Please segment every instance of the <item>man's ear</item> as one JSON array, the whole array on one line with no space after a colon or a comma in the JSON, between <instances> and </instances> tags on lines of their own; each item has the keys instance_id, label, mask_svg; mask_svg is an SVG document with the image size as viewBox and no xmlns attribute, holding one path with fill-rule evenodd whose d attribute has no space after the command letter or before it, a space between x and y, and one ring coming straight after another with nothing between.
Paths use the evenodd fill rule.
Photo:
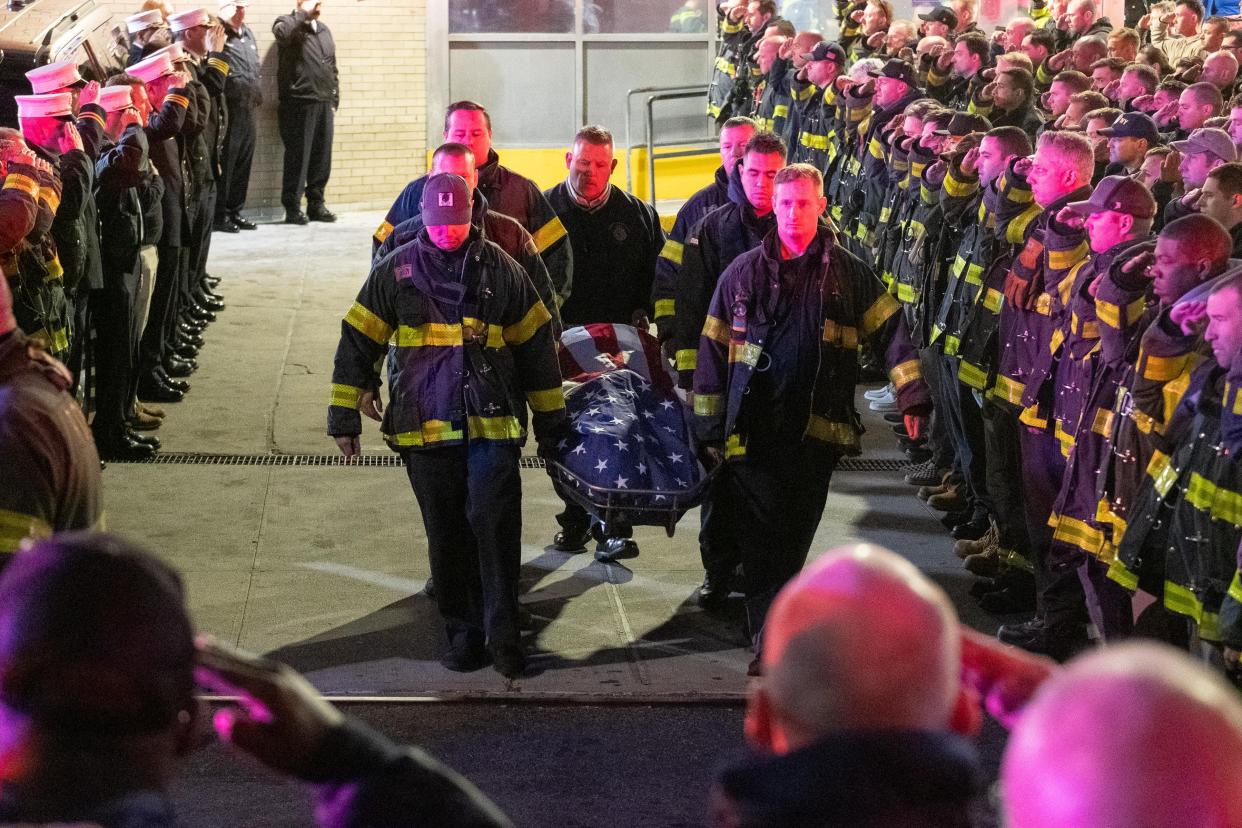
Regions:
<instances>
[{"instance_id":1,"label":"man's ear","mask_svg":"<svg viewBox=\"0 0 1242 828\"><path fill-rule=\"evenodd\" d=\"M567 169L571 169L572 165L573 156L572 152L566 152L565 156L566 166Z\"/></svg>"},{"instance_id":2,"label":"man's ear","mask_svg":"<svg viewBox=\"0 0 1242 828\"><path fill-rule=\"evenodd\" d=\"M619 162L619 159L614 158L611 163L610 172L615 171Z\"/></svg>"},{"instance_id":3,"label":"man's ear","mask_svg":"<svg viewBox=\"0 0 1242 828\"><path fill-rule=\"evenodd\" d=\"M1134 217L1128 214L1123 214L1120 221L1121 229L1123 233L1128 234L1134 226Z\"/></svg>"}]
</instances>

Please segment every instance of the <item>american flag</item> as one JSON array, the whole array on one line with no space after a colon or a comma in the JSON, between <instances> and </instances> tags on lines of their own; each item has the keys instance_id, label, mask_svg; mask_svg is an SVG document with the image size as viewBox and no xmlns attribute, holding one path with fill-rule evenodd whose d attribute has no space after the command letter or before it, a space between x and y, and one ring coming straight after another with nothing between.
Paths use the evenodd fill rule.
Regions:
<instances>
[{"instance_id":1,"label":"american flag","mask_svg":"<svg viewBox=\"0 0 1242 828\"><path fill-rule=\"evenodd\" d=\"M571 432L558 446L561 463L572 477L571 484L598 508L622 506L635 510L627 516L631 523L666 523L666 517L654 514L644 517L641 510L691 506L705 475L691 447L681 401L675 395L673 377L655 338L630 326L602 323L568 329L562 334L560 357L562 375L567 379L566 400Z\"/></svg>"}]
</instances>

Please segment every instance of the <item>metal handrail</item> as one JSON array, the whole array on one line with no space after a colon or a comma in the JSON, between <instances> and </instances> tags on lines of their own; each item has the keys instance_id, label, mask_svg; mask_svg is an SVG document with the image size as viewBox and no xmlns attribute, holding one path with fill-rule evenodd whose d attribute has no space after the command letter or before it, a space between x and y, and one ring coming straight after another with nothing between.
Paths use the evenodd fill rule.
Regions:
<instances>
[{"instance_id":1,"label":"metal handrail","mask_svg":"<svg viewBox=\"0 0 1242 828\"><path fill-rule=\"evenodd\" d=\"M649 202L656 207L655 186L655 159L660 158L670 158L712 154L715 150L715 136L708 135L698 141L655 142L654 106L657 101L684 99L705 96L708 90L707 84L687 84L683 85L660 87L641 87L628 90L626 96L625 133L626 155L626 189L633 193L632 153L635 148L632 139L632 97L641 94L648 95L645 104L644 130L648 172ZM662 146L679 146L696 143L711 144L700 149L681 150L656 154L656 148Z\"/></svg>"}]
</instances>

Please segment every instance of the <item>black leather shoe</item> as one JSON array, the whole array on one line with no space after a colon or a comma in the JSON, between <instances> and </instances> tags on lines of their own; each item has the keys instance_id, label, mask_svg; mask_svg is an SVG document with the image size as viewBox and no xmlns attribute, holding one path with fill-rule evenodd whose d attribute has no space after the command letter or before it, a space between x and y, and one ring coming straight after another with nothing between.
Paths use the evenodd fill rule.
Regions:
<instances>
[{"instance_id":1,"label":"black leather shoe","mask_svg":"<svg viewBox=\"0 0 1242 828\"><path fill-rule=\"evenodd\" d=\"M240 228L230 218L224 218L213 223L213 231L235 234L240 232Z\"/></svg>"},{"instance_id":2,"label":"black leather shoe","mask_svg":"<svg viewBox=\"0 0 1242 828\"><path fill-rule=\"evenodd\" d=\"M952 536L958 540L978 540L984 536L990 527L990 521L985 517L980 518L973 518L967 522L956 525L952 530Z\"/></svg>"},{"instance_id":3,"label":"black leather shoe","mask_svg":"<svg viewBox=\"0 0 1242 828\"><path fill-rule=\"evenodd\" d=\"M336 222L337 218L334 214L325 207L321 207L308 209L307 216L310 221L329 223Z\"/></svg>"},{"instance_id":4,"label":"black leather shoe","mask_svg":"<svg viewBox=\"0 0 1242 828\"><path fill-rule=\"evenodd\" d=\"M699 588L697 602L700 607L708 611L714 611L722 609L727 605L729 590L728 577L706 571L703 582Z\"/></svg>"},{"instance_id":5,"label":"black leather shoe","mask_svg":"<svg viewBox=\"0 0 1242 828\"><path fill-rule=\"evenodd\" d=\"M258 225L244 218L239 214L233 214L231 217L233 224L241 230L249 231L256 230Z\"/></svg>"},{"instance_id":6,"label":"black leather shoe","mask_svg":"<svg viewBox=\"0 0 1242 828\"><path fill-rule=\"evenodd\" d=\"M494 669L503 676L509 679L515 679L520 677L524 674L526 667L526 658L520 646L516 644L499 645L491 650L491 655Z\"/></svg>"},{"instance_id":7,"label":"black leather shoe","mask_svg":"<svg viewBox=\"0 0 1242 828\"><path fill-rule=\"evenodd\" d=\"M152 372L156 379L164 385L175 390L179 391L184 394L190 390L190 384L182 380L173 378L169 376L163 366L159 366Z\"/></svg>"},{"instance_id":8,"label":"black leather shoe","mask_svg":"<svg viewBox=\"0 0 1242 828\"><path fill-rule=\"evenodd\" d=\"M188 344L200 349L205 343L205 339L201 336L201 332L189 326L179 326L175 341L180 344Z\"/></svg>"},{"instance_id":9,"label":"black leather shoe","mask_svg":"<svg viewBox=\"0 0 1242 828\"><path fill-rule=\"evenodd\" d=\"M178 318L178 328L184 332L196 335L201 334L206 328L206 323L202 323L183 314Z\"/></svg>"},{"instance_id":10,"label":"black leather shoe","mask_svg":"<svg viewBox=\"0 0 1242 828\"><path fill-rule=\"evenodd\" d=\"M146 443L133 440L127 436L122 435L115 438L102 440L96 439L97 450L101 459L110 461L131 462L147 460L155 455L156 449Z\"/></svg>"},{"instance_id":11,"label":"black leather shoe","mask_svg":"<svg viewBox=\"0 0 1242 828\"><path fill-rule=\"evenodd\" d=\"M997 633L998 639L1004 643L1019 647L1029 652L1046 655L1062 662L1086 646L1088 642L1084 626L1067 622L1049 626L1043 618L1038 617L1026 622L1001 626Z\"/></svg>"},{"instance_id":12,"label":"black leather shoe","mask_svg":"<svg viewBox=\"0 0 1242 828\"><path fill-rule=\"evenodd\" d=\"M142 379L139 383L137 395L139 399L144 401L165 403L180 402L184 397L184 392L160 382L155 376L149 376Z\"/></svg>"},{"instance_id":13,"label":"black leather shoe","mask_svg":"<svg viewBox=\"0 0 1242 828\"><path fill-rule=\"evenodd\" d=\"M188 317L203 323L215 322L216 317L215 313L196 303L191 303L185 308L185 312Z\"/></svg>"},{"instance_id":14,"label":"black leather shoe","mask_svg":"<svg viewBox=\"0 0 1242 828\"><path fill-rule=\"evenodd\" d=\"M605 563L610 563L618 560L634 558L638 556L640 551L636 542L629 538L608 538L598 543L594 555L596 560Z\"/></svg>"},{"instance_id":15,"label":"black leather shoe","mask_svg":"<svg viewBox=\"0 0 1242 828\"><path fill-rule=\"evenodd\" d=\"M435 588L433 578L429 576L426 581L422 592L428 597L435 598Z\"/></svg>"},{"instance_id":16,"label":"black leather shoe","mask_svg":"<svg viewBox=\"0 0 1242 828\"><path fill-rule=\"evenodd\" d=\"M199 293L194 296L197 305L214 313L221 311L225 308L225 304L222 298L215 296L209 296L203 293Z\"/></svg>"},{"instance_id":17,"label":"black leather shoe","mask_svg":"<svg viewBox=\"0 0 1242 828\"><path fill-rule=\"evenodd\" d=\"M147 435L141 434L131 429L126 428L124 436L133 441L150 446L154 450L158 451L162 445L160 439L153 435Z\"/></svg>"},{"instance_id":18,"label":"black leather shoe","mask_svg":"<svg viewBox=\"0 0 1242 828\"><path fill-rule=\"evenodd\" d=\"M215 292L204 282L200 285L197 296L219 302L224 302L224 296Z\"/></svg>"},{"instance_id":19,"label":"black leather shoe","mask_svg":"<svg viewBox=\"0 0 1242 828\"><path fill-rule=\"evenodd\" d=\"M488 664L488 653L482 642L470 639L466 639L458 642L450 647L440 658L440 662L446 669L456 672L472 672L480 669Z\"/></svg>"},{"instance_id":20,"label":"black leather shoe","mask_svg":"<svg viewBox=\"0 0 1242 828\"><path fill-rule=\"evenodd\" d=\"M307 215L299 210L300 211L286 211L284 223L295 225L307 225L310 220Z\"/></svg>"},{"instance_id":21,"label":"black leather shoe","mask_svg":"<svg viewBox=\"0 0 1242 828\"><path fill-rule=\"evenodd\" d=\"M204 277L204 281L209 288L215 288L221 283L221 279L207 273Z\"/></svg>"},{"instance_id":22,"label":"black leather shoe","mask_svg":"<svg viewBox=\"0 0 1242 828\"><path fill-rule=\"evenodd\" d=\"M556 534L553 539L552 548L558 551L570 553L580 553L586 551L586 545L592 537L589 526L580 532L564 529Z\"/></svg>"},{"instance_id":23,"label":"black leather shoe","mask_svg":"<svg viewBox=\"0 0 1242 828\"><path fill-rule=\"evenodd\" d=\"M174 355L179 358L184 360L191 361L198 355L199 349L191 344L179 341L174 341L172 350Z\"/></svg>"},{"instance_id":24,"label":"black leather shoe","mask_svg":"<svg viewBox=\"0 0 1242 828\"><path fill-rule=\"evenodd\" d=\"M166 358L164 362L164 371L167 376L175 379L189 377L197 368L197 363L189 360L185 360L174 356Z\"/></svg>"}]
</instances>

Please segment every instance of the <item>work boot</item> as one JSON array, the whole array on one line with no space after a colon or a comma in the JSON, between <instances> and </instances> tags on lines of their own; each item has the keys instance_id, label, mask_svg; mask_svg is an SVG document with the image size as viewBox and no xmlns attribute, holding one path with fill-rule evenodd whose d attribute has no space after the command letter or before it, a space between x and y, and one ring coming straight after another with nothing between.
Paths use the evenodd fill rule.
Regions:
<instances>
[{"instance_id":1,"label":"work boot","mask_svg":"<svg viewBox=\"0 0 1242 828\"><path fill-rule=\"evenodd\" d=\"M999 552L999 546L994 544L981 552L968 555L963 561L963 565L966 570L977 576L984 578L995 578L1000 572L1003 567Z\"/></svg>"},{"instance_id":2,"label":"work boot","mask_svg":"<svg viewBox=\"0 0 1242 828\"><path fill-rule=\"evenodd\" d=\"M977 516L955 526L952 530L952 536L958 540L977 540L987 534L991 528L991 524L987 516Z\"/></svg>"},{"instance_id":3,"label":"work boot","mask_svg":"<svg viewBox=\"0 0 1242 828\"><path fill-rule=\"evenodd\" d=\"M586 545L592 536L589 525L580 530L568 529L563 529L555 535L552 544L553 550L570 553L580 553L586 551Z\"/></svg>"},{"instance_id":4,"label":"work boot","mask_svg":"<svg viewBox=\"0 0 1242 828\"><path fill-rule=\"evenodd\" d=\"M729 592L729 576L712 572L708 570L698 591L697 603L704 610L710 612L717 611L724 608L727 604Z\"/></svg>"},{"instance_id":5,"label":"work boot","mask_svg":"<svg viewBox=\"0 0 1242 828\"><path fill-rule=\"evenodd\" d=\"M930 508L943 512L952 512L963 510L969 505L966 499L960 492L960 487L956 485L950 485L944 491L930 496L926 502Z\"/></svg>"},{"instance_id":6,"label":"work boot","mask_svg":"<svg viewBox=\"0 0 1242 828\"><path fill-rule=\"evenodd\" d=\"M977 539L961 539L954 543L954 555L963 560L972 555L980 554L990 547L998 545L998 531L994 522L983 535Z\"/></svg>"},{"instance_id":7,"label":"work boot","mask_svg":"<svg viewBox=\"0 0 1242 828\"><path fill-rule=\"evenodd\" d=\"M1061 622L1050 626L1044 618L1037 617L1025 622L1001 626L997 634L998 639L1004 643L1019 647L1029 652L1046 655L1060 661L1066 660L1087 645L1088 641L1085 629L1082 624L1071 622Z\"/></svg>"},{"instance_id":8,"label":"work boot","mask_svg":"<svg viewBox=\"0 0 1242 828\"><path fill-rule=\"evenodd\" d=\"M140 409L135 411L131 418L127 421L129 426L134 430L141 431L155 430L160 428L163 422L161 418L146 413Z\"/></svg>"}]
</instances>

